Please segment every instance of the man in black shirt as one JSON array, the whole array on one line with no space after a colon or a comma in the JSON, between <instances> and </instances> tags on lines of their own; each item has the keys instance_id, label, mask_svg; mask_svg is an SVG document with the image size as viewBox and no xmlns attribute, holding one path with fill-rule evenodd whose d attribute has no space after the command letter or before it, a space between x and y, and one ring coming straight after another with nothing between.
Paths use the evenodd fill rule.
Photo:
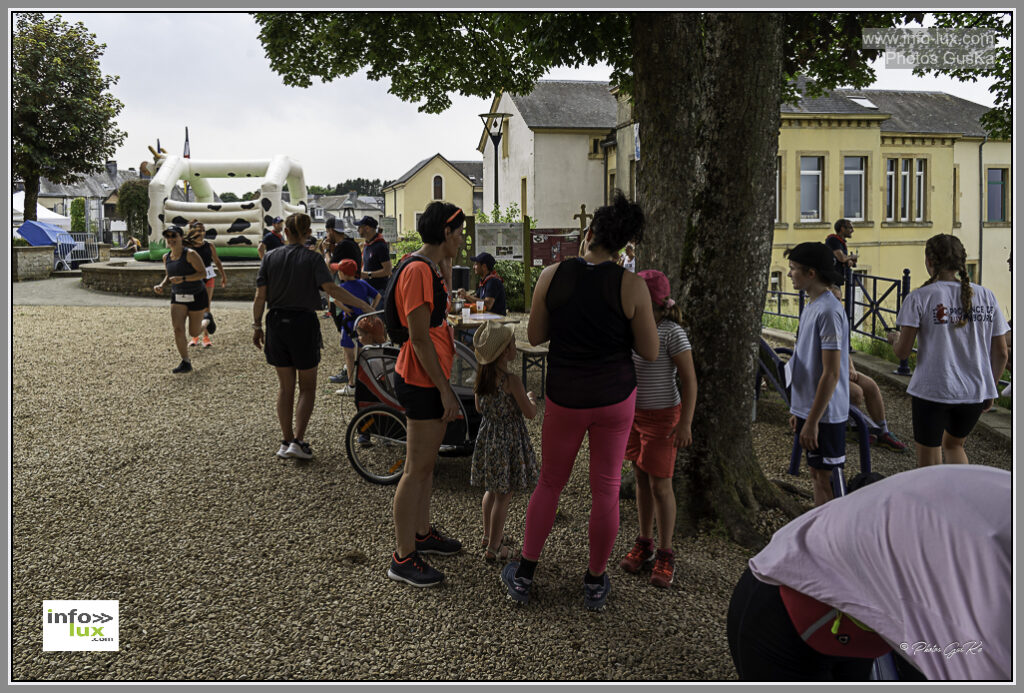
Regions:
<instances>
[{"instance_id":1,"label":"man in black shirt","mask_svg":"<svg viewBox=\"0 0 1024 693\"><path fill-rule=\"evenodd\" d=\"M836 221L834 226L835 234L830 235L825 239L825 244L833 253L837 270L845 277L846 268L856 267L858 255L848 253L847 240L853 235L853 227L852 222L844 218Z\"/></svg>"},{"instance_id":2,"label":"man in black shirt","mask_svg":"<svg viewBox=\"0 0 1024 693\"><path fill-rule=\"evenodd\" d=\"M284 220L280 217L275 217L271 231L265 234L261 242L258 247L258 256L262 259L267 252L285 245L282 235Z\"/></svg>"},{"instance_id":3,"label":"man in black shirt","mask_svg":"<svg viewBox=\"0 0 1024 693\"><path fill-rule=\"evenodd\" d=\"M392 266L388 244L378 230L378 221L371 216L364 216L357 224L359 234L364 240L364 245L362 259L362 274L360 278L364 279L380 292L384 291L392 271Z\"/></svg>"},{"instance_id":4,"label":"man in black shirt","mask_svg":"<svg viewBox=\"0 0 1024 693\"><path fill-rule=\"evenodd\" d=\"M332 275L337 284L341 284L336 267L345 259L352 259L360 267L362 263L362 253L357 243L345 234L343 229L337 228L337 219L333 216L329 216L326 221L327 247L331 249L328 260ZM338 308L335 302L331 300L329 312L339 333L341 332L343 323L343 314ZM343 369L339 374L329 376L329 381L333 383L349 383L347 369Z\"/></svg>"}]
</instances>

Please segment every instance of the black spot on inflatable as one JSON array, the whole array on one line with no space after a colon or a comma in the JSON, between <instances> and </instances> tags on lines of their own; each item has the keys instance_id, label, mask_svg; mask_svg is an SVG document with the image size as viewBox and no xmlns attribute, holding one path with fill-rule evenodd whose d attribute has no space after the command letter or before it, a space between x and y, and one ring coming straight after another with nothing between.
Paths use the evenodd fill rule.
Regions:
<instances>
[{"instance_id":1,"label":"black spot on inflatable","mask_svg":"<svg viewBox=\"0 0 1024 693\"><path fill-rule=\"evenodd\" d=\"M209 208L208 209L215 211L219 211L221 209L221 205L215 204L210 204L206 206Z\"/></svg>"},{"instance_id":2,"label":"black spot on inflatable","mask_svg":"<svg viewBox=\"0 0 1024 693\"><path fill-rule=\"evenodd\" d=\"M200 177L201 174L197 172L198 173L194 173L194 177Z\"/></svg>"},{"instance_id":3,"label":"black spot on inflatable","mask_svg":"<svg viewBox=\"0 0 1024 693\"><path fill-rule=\"evenodd\" d=\"M163 213L159 213L161 214L158 214L158 218L162 223L165 219L164 215Z\"/></svg>"},{"instance_id":4,"label":"black spot on inflatable","mask_svg":"<svg viewBox=\"0 0 1024 693\"><path fill-rule=\"evenodd\" d=\"M251 226L249 222L239 218L240 219L236 219L226 231L226 233L239 233L243 232Z\"/></svg>"},{"instance_id":5,"label":"black spot on inflatable","mask_svg":"<svg viewBox=\"0 0 1024 693\"><path fill-rule=\"evenodd\" d=\"M235 177L236 174L233 172L228 172L227 175L229 177Z\"/></svg>"},{"instance_id":6,"label":"black spot on inflatable","mask_svg":"<svg viewBox=\"0 0 1024 693\"><path fill-rule=\"evenodd\" d=\"M254 202L246 202L241 205L241 209L245 210L252 209L256 206Z\"/></svg>"},{"instance_id":7,"label":"black spot on inflatable","mask_svg":"<svg viewBox=\"0 0 1024 693\"><path fill-rule=\"evenodd\" d=\"M245 236L236 236L228 241L227 245L239 245L243 244L252 246L252 241Z\"/></svg>"},{"instance_id":8,"label":"black spot on inflatable","mask_svg":"<svg viewBox=\"0 0 1024 693\"><path fill-rule=\"evenodd\" d=\"M177 216L172 219L172 223L176 225L183 226L187 226L188 220L181 216Z\"/></svg>"},{"instance_id":9,"label":"black spot on inflatable","mask_svg":"<svg viewBox=\"0 0 1024 693\"><path fill-rule=\"evenodd\" d=\"M269 211L271 207L271 203L269 199L265 197L263 197L261 201L262 206L264 211Z\"/></svg>"},{"instance_id":10,"label":"black spot on inflatable","mask_svg":"<svg viewBox=\"0 0 1024 693\"><path fill-rule=\"evenodd\" d=\"M247 173L246 176L247 177L251 177L252 175L251 173Z\"/></svg>"},{"instance_id":11,"label":"black spot on inflatable","mask_svg":"<svg viewBox=\"0 0 1024 693\"><path fill-rule=\"evenodd\" d=\"M272 227L273 223L273 217L269 216L270 215L265 215L264 220L264 224L267 228Z\"/></svg>"},{"instance_id":12,"label":"black spot on inflatable","mask_svg":"<svg viewBox=\"0 0 1024 693\"><path fill-rule=\"evenodd\" d=\"M205 238L211 240L217 238L218 232L213 228L207 228L205 232Z\"/></svg>"}]
</instances>

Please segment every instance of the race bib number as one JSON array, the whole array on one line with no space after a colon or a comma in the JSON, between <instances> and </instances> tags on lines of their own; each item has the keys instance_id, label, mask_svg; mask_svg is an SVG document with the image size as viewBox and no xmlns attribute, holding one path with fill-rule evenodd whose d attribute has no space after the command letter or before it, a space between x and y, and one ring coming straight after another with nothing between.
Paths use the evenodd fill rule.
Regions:
<instances>
[{"instance_id":1,"label":"race bib number","mask_svg":"<svg viewBox=\"0 0 1024 693\"><path fill-rule=\"evenodd\" d=\"M206 267L206 279L215 278L217 273L214 266Z\"/></svg>"},{"instance_id":2,"label":"race bib number","mask_svg":"<svg viewBox=\"0 0 1024 693\"><path fill-rule=\"evenodd\" d=\"M176 303L190 303L195 300L193 294L188 294L180 293L174 295Z\"/></svg>"}]
</instances>

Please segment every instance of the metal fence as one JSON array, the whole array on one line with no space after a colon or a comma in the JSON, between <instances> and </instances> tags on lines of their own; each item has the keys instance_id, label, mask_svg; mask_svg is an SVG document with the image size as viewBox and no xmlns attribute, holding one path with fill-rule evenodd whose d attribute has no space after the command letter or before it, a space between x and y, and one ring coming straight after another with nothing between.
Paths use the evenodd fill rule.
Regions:
<instances>
[{"instance_id":1,"label":"metal fence","mask_svg":"<svg viewBox=\"0 0 1024 693\"><path fill-rule=\"evenodd\" d=\"M895 320L903 301L910 292L910 270L905 268L901 279L896 279L856 273L846 267L846 279L844 283L844 308L849 324L851 337L854 333L875 340L888 343L884 333L895 328ZM764 314L787 318L798 319L807 301L804 292L788 292L768 290ZM902 359L895 372L902 375L911 375L908 359ZM797 310L795 315L783 311L792 309L794 302Z\"/></svg>"},{"instance_id":2,"label":"metal fence","mask_svg":"<svg viewBox=\"0 0 1024 693\"><path fill-rule=\"evenodd\" d=\"M58 233L54 254L54 270L64 269L70 270L83 263L97 261L99 257L99 250L97 240L92 234L78 232L74 233Z\"/></svg>"}]
</instances>

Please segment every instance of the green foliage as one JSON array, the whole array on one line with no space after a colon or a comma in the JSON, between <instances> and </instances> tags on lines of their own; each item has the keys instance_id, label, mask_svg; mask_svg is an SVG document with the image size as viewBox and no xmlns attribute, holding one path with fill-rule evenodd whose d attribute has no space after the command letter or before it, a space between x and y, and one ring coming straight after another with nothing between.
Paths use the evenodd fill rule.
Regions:
<instances>
[{"instance_id":1,"label":"green foliage","mask_svg":"<svg viewBox=\"0 0 1024 693\"><path fill-rule=\"evenodd\" d=\"M241 199L237 195L231 192L225 192L219 194L221 201L226 203L231 202L237 202Z\"/></svg>"},{"instance_id":2,"label":"green foliage","mask_svg":"<svg viewBox=\"0 0 1024 693\"><path fill-rule=\"evenodd\" d=\"M28 241L22 238L12 237L12 246L15 247L28 246L30 245Z\"/></svg>"},{"instance_id":3,"label":"green foliage","mask_svg":"<svg viewBox=\"0 0 1024 693\"><path fill-rule=\"evenodd\" d=\"M495 268L496 272L503 280L506 292L506 301L508 310L515 312L526 312L523 266L522 261L515 261L497 260ZM535 286L540 274L540 268L532 268L530 274L530 282L531 290Z\"/></svg>"},{"instance_id":4,"label":"green foliage","mask_svg":"<svg viewBox=\"0 0 1024 693\"><path fill-rule=\"evenodd\" d=\"M994 97L995 107L981 117L981 123L991 138L1010 140L1012 135L1012 72L1013 66L1011 45L1012 35L1012 15L1008 12L939 12L933 14L937 27L964 29L992 29L996 36L995 60L993 66L968 66L945 70L919 68L914 71L915 75L931 74L945 74L964 82L976 82L978 78L994 78L994 83L990 90Z\"/></svg>"},{"instance_id":5,"label":"green foliage","mask_svg":"<svg viewBox=\"0 0 1024 693\"><path fill-rule=\"evenodd\" d=\"M383 187L387 184L378 179L369 180L371 179L355 178L357 179L349 179L334 186L332 191L326 194L344 195L354 190L360 195L373 196L382 196Z\"/></svg>"},{"instance_id":6,"label":"green foliage","mask_svg":"<svg viewBox=\"0 0 1024 693\"><path fill-rule=\"evenodd\" d=\"M85 207L85 199L81 197L77 197L72 200L70 206L71 232L86 232Z\"/></svg>"},{"instance_id":7,"label":"green foliage","mask_svg":"<svg viewBox=\"0 0 1024 693\"><path fill-rule=\"evenodd\" d=\"M118 190L117 215L125 221L130 235L140 239L148 236L148 228L147 217L149 206L148 182L140 179L126 180Z\"/></svg>"},{"instance_id":8,"label":"green foliage","mask_svg":"<svg viewBox=\"0 0 1024 693\"><path fill-rule=\"evenodd\" d=\"M248 192L244 193L241 199L243 201L249 201L255 199L259 199L261 196L261 190L257 190L253 192Z\"/></svg>"},{"instance_id":9,"label":"green foliage","mask_svg":"<svg viewBox=\"0 0 1024 693\"><path fill-rule=\"evenodd\" d=\"M395 254L396 261L405 255L419 249L423 244L418 234L409 234L411 235L400 236L398 241L390 244L391 251Z\"/></svg>"},{"instance_id":10,"label":"green foliage","mask_svg":"<svg viewBox=\"0 0 1024 693\"><path fill-rule=\"evenodd\" d=\"M496 203L489 214L482 210L476 211L475 218L477 223L515 223L523 221L521 211L517 203L513 202L502 212ZM536 228L536 219L530 218L530 228Z\"/></svg>"},{"instance_id":11,"label":"green foliage","mask_svg":"<svg viewBox=\"0 0 1024 693\"><path fill-rule=\"evenodd\" d=\"M124 105L108 91L119 78L101 73L99 60L105 49L81 22L71 26L58 15L46 20L41 12L19 12L14 15L11 94L12 167L14 174L25 182L26 198L26 219L34 218L40 176L58 184L72 183L80 175L102 170L104 162L113 155L126 136L116 126L115 120Z\"/></svg>"}]
</instances>

